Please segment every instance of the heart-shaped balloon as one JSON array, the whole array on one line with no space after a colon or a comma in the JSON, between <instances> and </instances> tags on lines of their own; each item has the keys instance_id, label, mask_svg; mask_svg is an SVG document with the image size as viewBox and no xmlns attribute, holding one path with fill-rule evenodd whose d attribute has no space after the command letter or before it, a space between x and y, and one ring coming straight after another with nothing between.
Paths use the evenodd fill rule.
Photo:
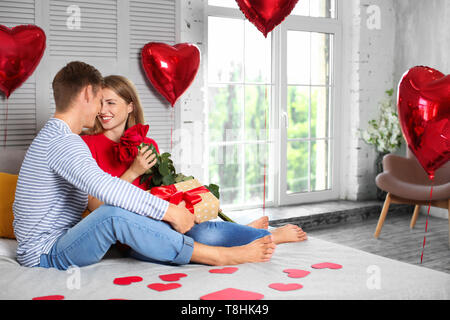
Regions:
<instances>
[{"instance_id":1,"label":"heart-shaped balloon","mask_svg":"<svg viewBox=\"0 0 450 320\"><path fill-rule=\"evenodd\" d=\"M46 37L44 31L39 27L32 25L20 25L11 29L0 24L0 89L4 92L7 97L24 82L34 71L38 65L43 55L46 45Z\"/></svg>"},{"instance_id":2,"label":"heart-shaped balloon","mask_svg":"<svg viewBox=\"0 0 450 320\"><path fill-rule=\"evenodd\" d=\"M299 0L236 0L237 4L248 20L256 26L258 30L262 32L265 37L291 13L298 1Z\"/></svg>"},{"instance_id":3,"label":"heart-shaped balloon","mask_svg":"<svg viewBox=\"0 0 450 320\"><path fill-rule=\"evenodd\" d=\"M398 91L398 111L399 119L402 131L409 148L418 160L431 179L433 179L435 171L445 163L450 160L450 75L446 76L437 70L424 66L416 66L407 71L403 76L399 84Z\"/></svg>"},{"instance_id":4,"label":"heart-shaped balloon","mask_svg":"<svg viewBox=\"0 0 450 320\"><path fill-rule=\"evenodd\" d=\"M178 44L171 46L164 43L150 42L144 46L141 53L142 63L144 69L147 77L157 91L161 93L170 103L173 107L178 98L183 94L193 81L199 68L200 62L200 51L195 45L187 43Z\"/></svg>"}]
</instances>

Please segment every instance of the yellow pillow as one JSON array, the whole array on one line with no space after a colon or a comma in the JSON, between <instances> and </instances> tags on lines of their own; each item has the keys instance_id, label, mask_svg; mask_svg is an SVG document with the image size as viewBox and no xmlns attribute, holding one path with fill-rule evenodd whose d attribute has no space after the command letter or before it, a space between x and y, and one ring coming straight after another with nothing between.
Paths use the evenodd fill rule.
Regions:
<instances>
[{"instance_id":1,"label":"yellow pillow","mask_svg":"<svg viewBox=\"0 0 450 320\"><path fill-rule=\"evenodd\" d=\"M12 207L14 200L16 187L18 176L13 174L4 173L0 172L0 238L6 238L15 239L13 227L13 214Z\"/></svg>"}]
</instances>

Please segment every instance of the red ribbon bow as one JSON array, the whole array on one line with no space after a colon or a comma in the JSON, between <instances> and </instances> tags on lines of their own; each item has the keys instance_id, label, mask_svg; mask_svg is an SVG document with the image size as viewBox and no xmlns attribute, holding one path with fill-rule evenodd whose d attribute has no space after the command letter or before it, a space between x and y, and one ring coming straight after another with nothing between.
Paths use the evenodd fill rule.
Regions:
<instances>
[{"instance_id":1,"label":"red ribbon bow","mask_svg":"<svg viewBox=\"0 0 450 320\"><path fill-rule=\"evenodd\" d=\"M186 204L186 208L194 215L194 205L202 201L200 194L210 192L205 186L201 186L184 192L176 189L175 185L169 185L167 186L153 187L150 191L150 193L164 200L168 201L173 204L177 205L184 200Z\"/></svg>"}]
</instances>

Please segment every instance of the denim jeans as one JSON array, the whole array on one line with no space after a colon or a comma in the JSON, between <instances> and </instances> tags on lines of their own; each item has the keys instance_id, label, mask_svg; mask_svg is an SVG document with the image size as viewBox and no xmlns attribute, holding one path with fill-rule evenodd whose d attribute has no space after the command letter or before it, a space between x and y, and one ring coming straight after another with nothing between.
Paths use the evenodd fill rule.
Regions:
<instances>
[{"instance_id":1,"label":"denim jeans","mask_svg":"<svg viewBox=\"0 0 450 320\"><path fill-rule=\"evenodd\" d=\"M185 234L178 233L167 223L139 215L121 208L108 205L103 205L97 209L69 230L56 241L48 254L41 254L39 267L49 268L53 267L61 270L65 270L72 266L82 267L99 262L111 246L118 241L131 247L130 256L143 261L168 263L181 265L189 263L193 252L194 241L208 245L217 246L237 246L244 245L269 234L267 230L254 228L229 222L206 222L196 225Z\"/></svg>"}]
</instances>

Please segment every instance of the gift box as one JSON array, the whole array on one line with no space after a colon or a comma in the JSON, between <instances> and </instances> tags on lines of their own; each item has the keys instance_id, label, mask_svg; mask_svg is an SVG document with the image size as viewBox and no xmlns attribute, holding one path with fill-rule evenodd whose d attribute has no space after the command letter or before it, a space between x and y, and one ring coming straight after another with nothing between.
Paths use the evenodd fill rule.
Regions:
<instances>
[{"instance_id":1,"label":"gift box","mask_svg":"<svg viewBox=\"0 0 450 320\"><path fill-rule=\"evenodd\" d=\"M148 191L152 194L177 205L184 201L186 207L191 213L195 214L198 220L202 222L217 218L220 205L220 201L204 186L196 179L189 179L191 180L183 181L172 185L155 187Z\"/></svg>"}]
</instances>

